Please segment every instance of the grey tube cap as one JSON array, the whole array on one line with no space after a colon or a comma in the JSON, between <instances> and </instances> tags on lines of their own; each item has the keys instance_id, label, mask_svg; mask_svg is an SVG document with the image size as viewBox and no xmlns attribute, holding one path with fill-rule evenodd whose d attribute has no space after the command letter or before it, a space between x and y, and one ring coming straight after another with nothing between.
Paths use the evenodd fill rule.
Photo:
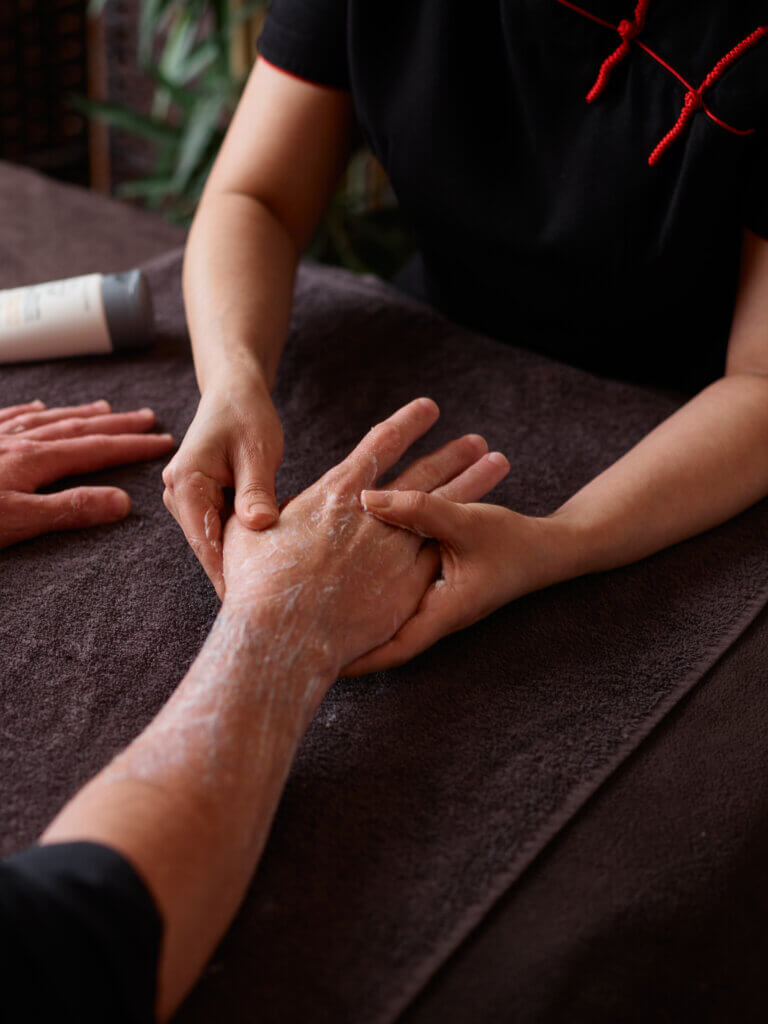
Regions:
<instances>
[{"instance_id":1,"label":"grey tube cap","mask_svg":"<svg viewBox=\"0 0 768 1024\"><path fill-rule=\"evenodd\" d=\"M113 349L117 351L150 346L154 335L154 318L150 290L144 275L139 269L122 273L103 275L101 283L102 294L107 324Z\"/></svg>"}]
</instances>

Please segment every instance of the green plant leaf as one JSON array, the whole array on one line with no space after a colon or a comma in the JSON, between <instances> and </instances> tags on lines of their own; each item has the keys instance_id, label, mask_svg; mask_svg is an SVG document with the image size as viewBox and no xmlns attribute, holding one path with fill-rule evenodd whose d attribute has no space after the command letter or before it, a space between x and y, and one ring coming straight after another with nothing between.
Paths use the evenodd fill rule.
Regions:
<instances>
[{"instance_id":1,"label":"green plant leaf","mask_svg":"<svg viewBox=\"0 0 768 1024\"><path fill-rule=\"evenodd\" d=\"M206 71L222 58L220 49L213 40L209 39L203 41L190 52L185 62L179 81L187 83Z\"/></svg>"},{"instance_id":2,"label":"green plant leaf","mask_svg":"<svg viewBox=\"0 0 768 1024\"><path fill-rule=\"evenodd\" d=\"M122 198L156 198L173 194L175 187L174 178L166 178L152 177L144 179L139 179L119 184L115 189L115 193Z\"/></svg>"},{"instance_id":3,"label":"green plant leaf","mask_svg":"<svg viewBox=\"0 0 768 1024\"><path fill-rule=\"evenodd\" d=\"M167 38L158 63L158 67L169 80L178 82L183 80L183 72L184 66L190 52L193 47L199 26L188 10L177 8L169 30Z\"/></svg>"},{"instance_id":4,"label":"green plant leaf","mask_svg":"<svg viewBox=\"0 0 768 1024\"><path fill-rule=\"evenodd\" d=\"M177 0L141 0L137 34L137 59L139 66L148 68L151 64L155 40L163 29L169 13Z\"/></svg>"},{"instance_id":5,"label":"green plant leaf","mask_svg":"<svg viewBox=\"0 0 768 1024\"><path fill-rule=\"evenodd\" d=\"M162 71L158 67L154 67L148 70L151 77L155 82L159 91L164 91L181 109L183 113L188 114L193 110L197 100L193 91L186 87L168 79Z\"/></svg>"},{"instance_id":6,"label":"green plant leaf","mask_svg":"<svg viewBox=\"0 0 768 1024\"><path fill-rule=\"evenodd\" d=\"M190 114L179 148L175 174L176 188L182 192L187 186L212 142L217 141L220 135L220 125L224 109L224 104L220 97L207 97L200 100Z\"/></svg>"}]
</instances>

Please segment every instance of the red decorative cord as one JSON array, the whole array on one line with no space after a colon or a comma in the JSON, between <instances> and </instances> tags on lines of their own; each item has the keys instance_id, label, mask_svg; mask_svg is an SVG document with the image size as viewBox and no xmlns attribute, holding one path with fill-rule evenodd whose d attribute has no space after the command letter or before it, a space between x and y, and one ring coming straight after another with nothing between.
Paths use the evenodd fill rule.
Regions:
<instances>
[{"instance_id":1,"label":"red decorative cord","mask_svg":"<svg viewBox=\"0 0 768 1024\"><path fill-rule=\"evenodd\" d=\"M637 37L644 27L649 0L640 0L637 5L633 22L623 21L617 26L577 5L570 0L556 0L561 4L605 27L619 32L622 38L621 46L603 63L597 80L586 97L591 103L604 89L612 71L628 52L633 42L674 76L686 89L685 100L676 124L653 150L648 161L651 166L655 165L671 145L685 130L696 112L702 109L711 120L730 133L741 136L746 136L754 133L754 129L737 129L718 118L708 107L703 97L704 92L718 80L729 66L768 35L768 26L759 27L743 40L715 65L698 88L689 83L678 71Z\"/></svg>"},{"instance_id":2,"label":"red decorative cord","mask_svg":"<svg viewBox=\"0 0 768 1024\"><path fill-rule=\"evenodd\" d=\"M703 93L721 77L727 68L737 60L747 51L768 35L768 26L762 26L752 32L715 65L697 89L690 88L686 94L684 103L677 121L674 126L653 150L649 158L649 165L654 166L673 143L677 140L687 127L695 112L704 107Z\"/></svg>"},{"instance_id":3,"label":"red decorative cord","mask_svg":"<svg viewBox=\"0 0 768 1024\"><path fill-rule=\"evenodd\" d=\"M616 28L622 40L619 46L603 63L594 84L587 95L587 101L591 103L600 96L606 87L613 71L624 58L629 54L632 42L643 30L650 0L638 0L632 22L624 18Z\"/></svg>"}]
</instances>

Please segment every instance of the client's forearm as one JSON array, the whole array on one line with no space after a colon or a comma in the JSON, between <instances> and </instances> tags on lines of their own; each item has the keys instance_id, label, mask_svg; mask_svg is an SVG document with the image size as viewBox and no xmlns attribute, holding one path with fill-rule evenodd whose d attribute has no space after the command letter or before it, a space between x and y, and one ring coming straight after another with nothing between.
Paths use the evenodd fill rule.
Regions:
<instances>
[{"instance_id":1,"label":"client's forearm","mask_svg":"<svg viewBox=\"0 0 768 1024\"><path fill-rule=\"evenodd\" d=\"M254 615L225 606L205 646L174 695L146 730L65 807L45 832L42 843L82 839L102 842L121 852L142 875L160 908L165 926L159 973L158 1015L165 1020L188 991L236 912L265 842L295 751L317 706L336 673L323 644L306 635L279 610L267 605Z\"/></svg>"},{"instance_id":2,"label":"client's forearm","mask_svg":"<svg viewBox=\"0 0 768 1024\"><path fill-rule=\"evenodd\" d=\"M737 373L716 380L648 434L626 454L580 490L546 520L564 539L550 581L628 564L728 520L768 494L768 377L755 374Z\"/></svg>"}]
</instances>

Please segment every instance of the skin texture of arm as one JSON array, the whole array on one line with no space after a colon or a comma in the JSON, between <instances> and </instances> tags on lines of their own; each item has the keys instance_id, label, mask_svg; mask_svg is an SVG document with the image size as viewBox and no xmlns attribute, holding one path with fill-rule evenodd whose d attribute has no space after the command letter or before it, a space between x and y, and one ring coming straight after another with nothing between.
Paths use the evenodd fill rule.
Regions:
<instances>
[{"instance_id":1,"label":"skin texture of arm","mask_svg":"<svg viewBox=\"0 0 768 1024\"><path fill-rule=\"evenodd\" d=\"M295 751L318 705L342 664L387 641L413 612L439 566L436 546L410 533L381 524L363 512L358 498L433 424L439 412L433 402L421 398L373 429L343 462L288 504L275 527L261 532L246 529L235 515L227 521L223 548L227 594L217 622L200 655L170 700L146 730L63 809L41 838L44 843L80 840L99 841L119 851L135 866L153 894L165 924L159 970L158 1019L165 1020L181 1002L234 915L261 854ZM488 452L482 439L470 434L411 464L392 486L437 491L454 501L475 501L507 474L510 465L502 455Z\"/></svg>"},{"instance_id":2,"label":"skin texture of arm","mask_svg":"<svg viewBox=\"0 0 768 1024\"><path fill-rule=\"evenodd\" d=\"M367 510L386 522L418 531L441 542L443 578L427 590L419 610L391 642L344 668L347 674L362 674L404 662L448 633L461 629L516 597L566 579L629 564L725 522L768 494L768 242L746 231L739 289L728 347L725 374L687 402L624 455L547 517L533 518L494 505L457 505L435 495L366 493L362 497ZM508 571L497 570L502 559Z\"/></svg>"},{"instance_id":3,"label":"skin texture of arm","mask_svg":"<svg viewBox=\"0 0 768 1024\"><path fill-rule=\"evenodd\" d=\"M73 474L90 472L116 465L166 455L175 443L171 436L146 434L155 424L155 414L149 408L123 413L112 413L108 402L101 401L70 407L47 409L42 401L35 401L0 410L0 548L55 530L72 529L115 522L128 515L131 507L129 494L116 487L76 487L50 494L35 494L38 488Z\"/></svg>"},{"instance_id":4,"label":"skin texture of arm","mask_svg":"<svg viewBox=\"0 0 768 1024\"><path fill-rule=\"evenodd\" d=\"M221 537L224 487L235 488L235 513L253 530L268 527L279 517L273 481L283 453L283 431L270 397L289 324L296 267L346 165L354 144L356 127L351 98L347 92L301 81L258 59L210 175L190 231L183 267L183 294L202 401L179 451L164 473L166 507L174 515L219 594L223 596Z\"/></svg>"}]
</instances>

